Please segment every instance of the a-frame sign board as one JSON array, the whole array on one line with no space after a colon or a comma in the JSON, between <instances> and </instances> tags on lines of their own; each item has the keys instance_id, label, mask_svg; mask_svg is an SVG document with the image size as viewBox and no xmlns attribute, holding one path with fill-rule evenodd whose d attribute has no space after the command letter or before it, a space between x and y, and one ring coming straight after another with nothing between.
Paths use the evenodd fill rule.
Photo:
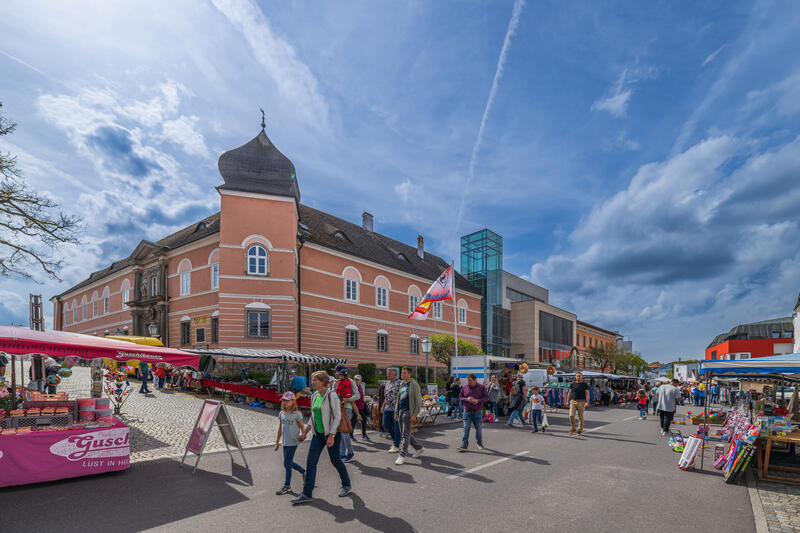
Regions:
<instances>
[{"instance_id":1,"label":"a-frame sign board","mask_svg":"<svg viewBox=\"0 0 800 533\"><path fill-rule=\"evenodd\" d=\"M197 457L192 474L196 470L213 425L216 424L220 431L227 449L232 458L231 446L239 449L245 464L249 468L240 442L224 404L218 401L210 400L205 400L188 441L181 465L183 465L187 454L192 451Z\"/></svg>"}]
</instances>

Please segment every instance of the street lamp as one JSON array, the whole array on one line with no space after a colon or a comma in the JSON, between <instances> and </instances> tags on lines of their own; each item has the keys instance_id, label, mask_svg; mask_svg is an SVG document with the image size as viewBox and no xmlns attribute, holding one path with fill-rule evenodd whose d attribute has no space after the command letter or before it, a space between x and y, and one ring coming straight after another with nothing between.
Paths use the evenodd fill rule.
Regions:
<instances>
[{"instance_id":1,"label":"street lamp","mask_svg":"<svg viewBox=\"0 0 800 533\"><path fill-rule=\"evenodd\" d=\"M428 383L428 357L431 351L432 346L432 342L429 337L426 337L421 341L423 353L425 353L426 361L425 359L426 365L426 374L425 372L426 380L426 387Z\"/></svg>"},{"instance_id":2,"label":"street lamp","mask_svg":"<svg viewBox=\"0 0 800 533\"><path fill-rule=\"evenodd\" d=\"M157 325L153 322L151 322L148 326L148 330L150 337L156 337L158 330Z\"/></svg>"}]
</instances>

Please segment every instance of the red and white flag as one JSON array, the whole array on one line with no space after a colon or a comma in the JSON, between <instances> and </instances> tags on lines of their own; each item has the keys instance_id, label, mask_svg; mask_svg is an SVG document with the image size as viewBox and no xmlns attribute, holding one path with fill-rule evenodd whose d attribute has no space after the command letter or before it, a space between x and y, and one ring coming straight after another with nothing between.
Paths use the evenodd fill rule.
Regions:
<instances>
[{"instance_id":1,"label":"red and white flag","mask_svg":"<svg viewBox=\"0 0 800 533\"><path fill-rule=\"evenodd\" d=\"M411 314L409 318L417 320L426 320L433 303L438 301L453 300L453 295L454 271L452 263L437 279L428 290L425 295Z\"/></svg>"}]
</instances>

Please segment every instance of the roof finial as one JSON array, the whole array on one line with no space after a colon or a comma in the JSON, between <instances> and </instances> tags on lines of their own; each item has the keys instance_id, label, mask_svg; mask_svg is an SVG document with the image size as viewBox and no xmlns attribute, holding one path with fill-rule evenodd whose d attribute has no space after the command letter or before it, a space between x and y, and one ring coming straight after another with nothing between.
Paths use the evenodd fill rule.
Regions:
<instances>
[{"instance_id":1,"label":"roof finial","mask_svg":"<svg viewBox=\"0 0 800 533\"><path fill-rule=\"evenodd\" d=\"M263 131L265 128L265 113L263 109L261 107L260 109L262 116L261 127Z\"/></svg>"}]
</instances>

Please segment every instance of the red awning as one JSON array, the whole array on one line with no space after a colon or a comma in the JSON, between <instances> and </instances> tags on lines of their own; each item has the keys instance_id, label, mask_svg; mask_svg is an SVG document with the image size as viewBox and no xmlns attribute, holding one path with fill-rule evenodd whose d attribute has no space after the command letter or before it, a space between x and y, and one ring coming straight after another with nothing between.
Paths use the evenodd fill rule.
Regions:
<instances>
[{"instance_id":1,"label":"red awning","mask_svg":"<svg viewBox=\"0 0 800 533\"><path fill-rule=\"evenodd\" d=\"M180 350L166 347L141 345L107 338L60 331L42 332L16 326L0 326L0 352L17 355L42 354L53 357L75 356L85 359L108 358L120 361L137 360L153 363L163 362L178 366L189 366L198 369L200 356Z\"/></svg>"}]
</instances>

